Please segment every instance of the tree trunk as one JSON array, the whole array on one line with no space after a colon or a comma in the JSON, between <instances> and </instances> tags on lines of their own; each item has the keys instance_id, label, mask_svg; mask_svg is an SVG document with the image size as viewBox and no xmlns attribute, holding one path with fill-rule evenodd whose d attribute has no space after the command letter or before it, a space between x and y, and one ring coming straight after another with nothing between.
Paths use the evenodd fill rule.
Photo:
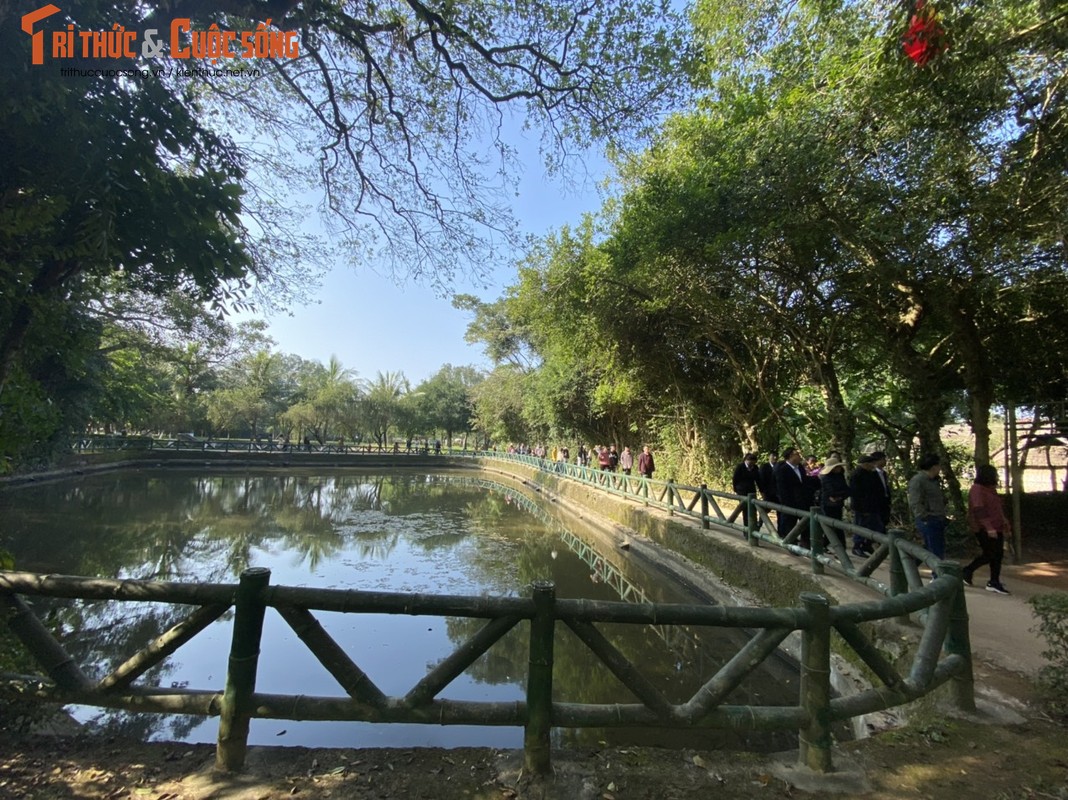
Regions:
<instances>
[{"instance_id":1,"label":"tree trunk","mask_svg":"<svg viewBox=\"0 0 1068 800\"><path fill-rule=\"evenodd\" d=\"M856 419L854 413L845 402L835 368L832 363L825 361L817 365L814 376L824 402L831 436L831 448L841 453L843 458L848 460L854 451L856 435Z\"/></svg>"},{"instance_id":2,"label":"tree trunk","mask_svg":"<svg viewBox=\"0 0 1068 800\"><path fill-rule=\"evenodd\" d=\"M976 465L985 465L990 463L990 441L989 412L994 400L994 381L990 356L977 322L979 302L971 302L972 294L968 285L953 285L950 299L953 304L953 344L959 355L959 371L966 390L970 425L974 436L974 461Z\"/></svg>"},{"instance_id":3,"label":"tree trunk","mask_svg":"<svg viewBox=\"0 0 1068 800\"><path fill-rule=\"evenodd\" d=\"M930 453L939 455L943 466L943 474L951 506L961 515L965 508L960 483L954 471L951 455L946 448L941 437L941 429L946 419L949 408L949 403L946 395L921 357L915 365L910 386L909 396L912 401L917 424L917 434L922 454Z\"/></svg>"},{"instance_id":4,"label":"tree trunk","mask_svg":"<svg viewBox=\"0 0 1068 800\"><path fill-rule=\"evenodd\" d=\"M15 360L23 344L32 319L32 315L28 301L18 305L10 323L0 342L0 396L2 396L5 386L14 366Z\"/></svg>"},{"instance_id":5,"label":"tree trunk","mask_svg":"<svg viewBox=\"0 0 1068 800\"><path fill-rule=\"evenodd\" d=\"M968 391L969 422L974 436L974 459L976 466L990 464L990 444L991 430L989 424L990 409L993 403L992 392L974 392Z\"/></svg>"}]
</instances>

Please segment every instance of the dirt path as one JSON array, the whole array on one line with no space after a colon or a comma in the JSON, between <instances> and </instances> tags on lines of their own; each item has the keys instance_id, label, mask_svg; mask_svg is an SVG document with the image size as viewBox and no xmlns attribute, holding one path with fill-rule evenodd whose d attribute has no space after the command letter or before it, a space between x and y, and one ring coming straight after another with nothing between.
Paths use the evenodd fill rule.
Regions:
<instances>
[{"instance_id":1,"label":"dirt path","mask_svg":"<svg viewBox=\"0 0 1068 800\"><path fill-rule=\"evenodd\" d=\"M909 727L843 746L835 752L837 773L817 778L793 766L793 752L777 758L741 753L667 751L644 748L614 748L554 754L554 774L544 781L532 781L521 772L521 752L486 749L417 749L369 750L282 748L252 748L244 774L220 777L212 772L214 754L212 746L103 742L79 738L25 742L4 751L0 763L0 797L41 800L259 800L350 798L414 800L494 800L554 798L560 800L708 800L709 796L743 800L804 797L821 798L862 796L876 800L897 800L983 797L999 800L1032 800L1068 797L1068 730L1036 717L1017 716L1009 724L986 713L968 719L935 714L913 720Z\"/></svg>"},{"instance_id":2,"label":"dirt path","mask_svg":"<svg viewBox=\"0 0 1068 800\"><path fill-rule=\"evenodd\" d=\"M975 578L975 587L966 589L970 623L972 648L977 657L997 664L1006 670L1033 676L1047 663L1042 654L1046 645L1035 630L1036 621L1028 600L1037 594L1055 591L1068 592L1068 560L1022 565L1004 565L1002 581L1013 594L1005 596L985 591L985 573L981 571Z\"/></svg>"}]
</instances>

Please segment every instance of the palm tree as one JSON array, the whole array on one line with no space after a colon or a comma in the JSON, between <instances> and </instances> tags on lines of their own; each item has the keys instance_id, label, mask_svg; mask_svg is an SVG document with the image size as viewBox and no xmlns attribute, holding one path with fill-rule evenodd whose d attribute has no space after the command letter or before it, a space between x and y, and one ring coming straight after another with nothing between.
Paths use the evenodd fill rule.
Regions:
<instances>
[{"instance_id":1,"label":"palm tree","mask_svg":"<svg viewBox=\"0 0 1068 800\"><path fill-rule=\"evenodd\" d=\"M380 449L385 446L390 428L398 412L401 399L409 390L409 382L401 371L388 371L384 373L380 371L373 382L368 385L363 401L364 414L369 427Z\"/></svg>"},{"instance_id":2,"label":"palm tree","mask_svg":"<svg viewBox=\"0 0 1068 800\"><path fill-rule=\"evenodd\" d=\"M311 399L311 404L316 410L320 423L320 436L323 441L328 440L328 427L344 418L359 396L359 387L354 370L344 368L336 355L331 355L329 361L319 376L318 385Z\"/></svg>"}]
</instances>

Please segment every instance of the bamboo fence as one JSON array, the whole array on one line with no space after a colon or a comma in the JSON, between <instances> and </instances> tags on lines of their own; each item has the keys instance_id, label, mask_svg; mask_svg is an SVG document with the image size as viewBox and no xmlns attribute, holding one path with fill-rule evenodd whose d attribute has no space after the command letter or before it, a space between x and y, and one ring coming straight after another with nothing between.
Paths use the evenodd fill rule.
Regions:
<instances>
[{"instance_id":1,"label":"bamboo fence","mask_svg":"<svg viewBox=\"0 0 1068 800\"><path fill-rule=\"evenodd\" d=\"M531 598L449 596L272 586L268 569L246 569L238 584L189 584L0 572L0 602L5 622L38 662L45 675L1 675L8 689L46 701L91 705L135 711L219 716L216 768L230 772L243 767L250 719L343 720L524 727L525 768L538 774L551 771L550 732L553 727L660 727L798 731L800 763L819 771L831 771L831 726L835 722L911 701L950 681L959 708L974 708L966 615L958 565L945 561L931 584L875 602L831 607L824 596L804 594L795 608L757 608L557 599L552 583L535 583ZM486 624L416 683L404 696L388 697L318 623L313 611L482 618ZM98 681L89 678L30 610L23 596L168 603L195 606L186 617ZM703 626L749 630L749 640L685 702L673 703L596 627L601 623ZM269 607L279 614L337 682L345 697L257 694L255 685L264 615ZM524 702L478 702L438 699L439 694L513 627L529 620L529 669ZM233 606L235 612L224 688L180 689L138 685L137 679ZM557 622L565 624L639 701L607 704L568 703L553 701L553 636ZM801 686L796 706L733 705L726 702L732 691L797 630L802 635ZM859 627L861 623L924 611L924 633L908 675L901 675ZM847 697L831 698L829 679L831 630L836 630L882 684ZM902 549L891 548L891 558L909 559Z\"/></svg>"}]
</instances>

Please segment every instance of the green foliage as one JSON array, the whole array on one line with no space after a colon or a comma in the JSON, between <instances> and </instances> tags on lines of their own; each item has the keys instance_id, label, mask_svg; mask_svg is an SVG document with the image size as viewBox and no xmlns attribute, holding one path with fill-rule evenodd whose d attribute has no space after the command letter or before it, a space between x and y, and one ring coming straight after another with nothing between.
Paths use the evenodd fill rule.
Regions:
<instances>
[{"instance_id":1,"label":"green foliage","mask_svg":"<svg viewBox=\"0 0 1068 800\"><path fill-rule=\"evenodd\" d=\"M728 488L734 464L716 456L722 449L711 444L715 441L715 431L709 429L701 430L695 427L695 422L681 413L677 418L666 417L653 421L651 429L657 443L654 453L657 465L657 477L691 485L706 483L714 489Z\"/></svg>"},{"instance_id":2,"label":"green foliage","mask_svg":"<svg viewBox=\"0 0 1068 800\"><path fill-rule=\"evenodd\" d=\"M424 432L443 431L447 442L451 447L453 434L470 431L473 412L471 391L482 379L481 373L471 367L455 367L447 363L439 371L415 388L414 394L418 399L414 409L418 423Z\"/></svg>"},{"instance_id":3,"label":"green foliage","mask_svg":"<svg viewBox=\"0 0 1068 800\"><path fill-rule=\"evenodd\" d=\"M11 363L7 386L0 394L0 452L4 465L0 472L46 463L67 446L71 432L83 429L90 415L94 392L107 368L96 348L99 326L79 309L67 307L57 301L39 304L41 325L28 330L23 340L21 356Z\"/></svg>"},{"instance_id":4,"label":"green foliage","mask_svg":"<svg viewBox=\"0 0 1068 800\"><path fill-rule=\"evenodd\" d=\"M621 160L622 192L599 217L551 235L532 250L517 283L495 307L493 332L521 332L538 378L524 408L542 429L571 428L602 437L617 429L664 430L657 447L674 470L688 472L698 430L713 473L745 451L795 444L821 455L835 448L851 459L865 446L887 450L908 468L915 447L960 464L939 434L954 407L963 409L975 432L975 450L965 460L986 462L990 435L985 421L996 401L1063 391L1068 359L1055 299L1068 291L1061 232L1068 186L1063 128L1068 19L1037 2L1007 7L967 1L948 12L954 47L926 69L919 69L900 53L901 19L888 24L885 5L874 2L825 5L701 0L693 12L705 62L697 82L708 92L694 111L669 118L645 152ZM652 421L662 416L680 421L680 432Z\"/></svg>"},{"instance_id":5,"label":"green foliage","mask_svg":"<svg viewBox=\"0 0 1068 800\"><path fill-rule=\"evenodd\" d=\"M90 310L109 323L108 306L116 293L154 300L179 295L217 310L305 295L332 249L304 231L305 213L295 202L318 178L321 207L340 246L353 262L372 254L391 267L444 284L458 267L479 270L516 229L499 197L502 176L509 173L514 152L502 138L501 107L513 106L542 131L549 167L561 167L565 143L623 136L649 124L658 109L687 90L676 69L687 61L682 18L661 0L611 0L578 8L561 0L537 0L515 4L366 4L357 10L324 0L285 5L255 0L221 8L203 5L184 9L198 29L251 30L267 18L277 30L299 32L300 59L276 58L260 76L167 78L175 63L168 52L156 57L164 75L121 78L62 75L59 61L31 65L31 39L19 27L17 6L0 8L0 153L0 416L0 455L14 463L41 455L64 429L78 430L87 419L105 426L156 424L171 430L245 425L255 432L280 398L250 384L205 402L216 364L206 365L207 349L192 342L172 363L172 393L137 350L154 339L98 342L111 359L96 358L92 336L80 340L77 354L53 358L27 352L34 337L55 336L54 317ZM147 30L170 23L164 6L84 0L38 22L36 33L47 41L55 31ZM322 436L358 427L352 393L338 381L302 391L311 426ZM72 61L74 67L157 67L143 54L136 64ZM51 361L61 361L59 386L38 376Z\"/></svg>"},{"instance_id":6,"label":"green foliage","mask_svg":"<svg viewBox=\"0 0 1068 800\"><path fill-rule=\"evenodd\" d=\"M361 401L361 412L363 423L379 446L386 446L399 421L404 421L406 409L402 402L410 390L409 382L401 371L378 372L374 380L367 385L365 393Z\"/></svg>"},{"instance_id":7,"label":"green foliage","mask_svg":"<svg viewBox=\"0 0 1068 800\"><path fill-rule=\"evenodd\" d=\"M200 123L197 102L161 80L75 79L62 77L58 65L34 67L28 57L29 42L9 7L0 13L0 91L5 124L0 127L0 147L6 167L0 171L0 401L2 454L17 463L48 456L70 430L80 430L90 418L91 395L105 391L108 366L96 350L103 330L89 308L118 274L129 290L159 295L178 290L198 300L222 302L253 269L240 220L243 170L235 146ZM120 5L91 0L66 9L63 17L86 29L108 29L119 20L135 23Z\"/></svg>"},{"instance_id":8,"label":"green foliage","mask_svg":"<svg viewBox=\"0 0 1068 800\"><path fill-rule=\"evenodd\" d=\"M1050 662L1039 672L1039 682L1045 693L1052 709L1061 716L1068 716L1068 593L1059 592L1032 596L1029 601L1035 615L1038 619L1038 633L1044 638L1047 648L1042 654Z\"/></svg>"},{"instance_id":9,"label":"green foliage","mask_svg":"<svg viewBox=\"0 0 1068 800\"><path fill-rule=\"evenodd\" d=\"M472 389L473 411L473 427L482 434L483 445L503 447L510 443L531 441L533 437L524 416L524 407L527 395L526 386L531 377L510 366L502 365L492 370L480 384Z\"/></svg>"},{"instance_id":10,"label":"green foliage","mask_svg":"<svg viewBox=\"0 0 1068 800\"><path fill-rule=\"evenodd\" d=\"M452 305L459 310L469 312L474 316L465 333L465 342L482 344L487 355L494 364L508 364L519 369L529 369L532 365L529 350L529 332L509 313L507 300L500 300L494 303L484 303L472 295L463 294L452 297Z\"/></svg>"},{"instance_id":11,"label":"green foliage","mask_svg":"<svg viewBox=\"0 0 1068 800\"><path fill-rule=\"evenodd\" d=\"M689 57L684 20L665 0L611 0L578 6L566 0L525 0L521 2L370 3L353 6L325 0L288 4L283 11L267 0L252 0L240 6L248 29L268 17L278 29L301 31L301 58L272 60L270 75L256 81L211 81L200 91L221 101L214 109L256 143L253 164L270 154L256 183L305 186L312 174L340 254L356 260L370 256L397 271L445 286L459 269L479 272L501 259L501 245L519 239L501 188L511 188L515 151L502 134L502 121L512 114L538 135L549 170L563 169L569 146L604 139L626 141L635 131L647 129L660 110L688 92L684 75ZM236 7L223 9L204 5L190 10L199 25L233 29ZM293 227L275 215L281 228Z\"/></svg>"}]
</instances>

